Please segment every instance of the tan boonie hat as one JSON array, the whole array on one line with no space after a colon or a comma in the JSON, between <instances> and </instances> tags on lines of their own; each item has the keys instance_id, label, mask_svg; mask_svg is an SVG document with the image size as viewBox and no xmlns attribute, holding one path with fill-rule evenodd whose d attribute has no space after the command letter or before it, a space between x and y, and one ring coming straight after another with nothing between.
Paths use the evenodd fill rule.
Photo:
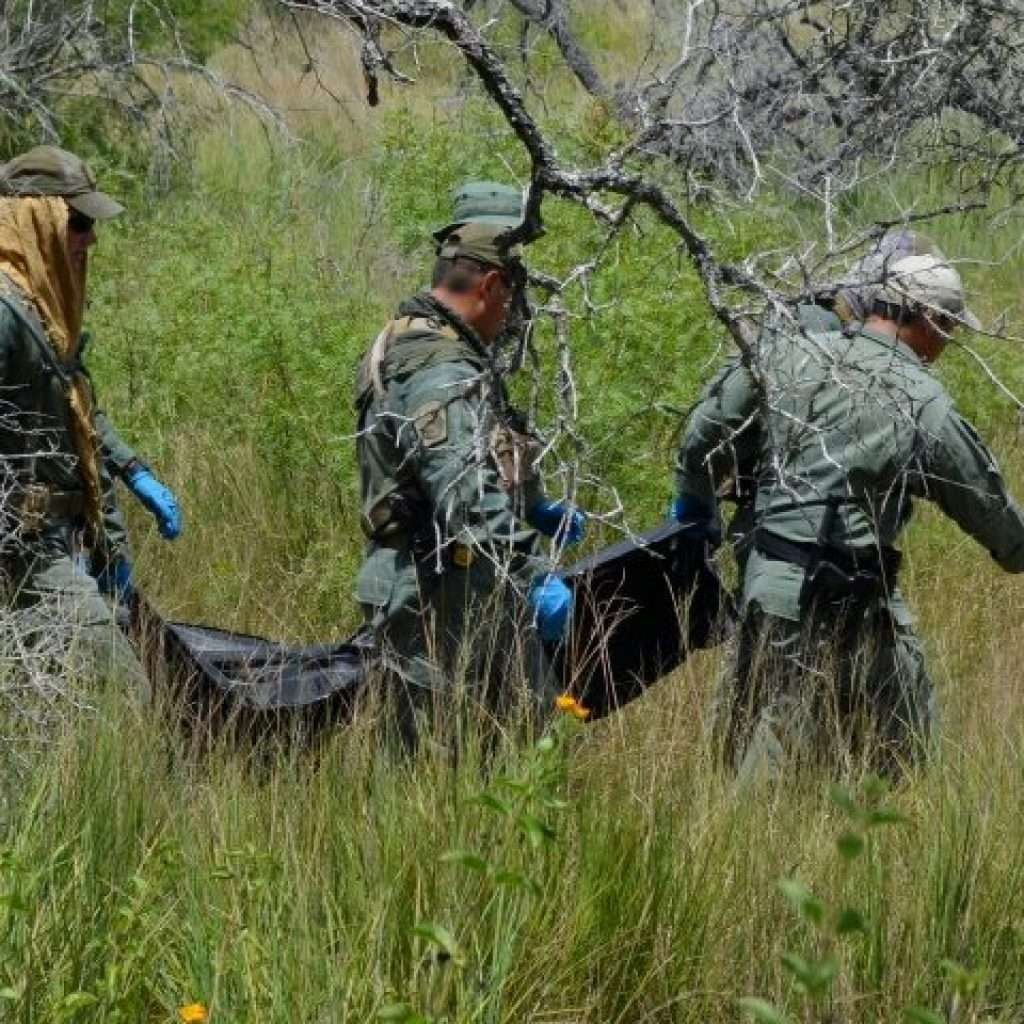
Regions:
<instances>
[{"instance_id":1,"label":"tan boonie hat","mask_svg":"<svg viewBox=\"0 0 1024 1024\"><path fill-rule=\"evenodd\" d=\"M473 222L456 227L443 241L438 250L439 258L449 259L464 258L501 269L512 269L521 263L521 250L519 246L510 247L503 243L503 237L508 235L509 227L500 224Z\"/></svg>"},{"instance_id":2,"label":"tan boonie hat","mask_svg":"<svg viewBox=\"0 0 1024 1024\"><path fill-rule=\"evenodd\" d=\"M974 330L981 330L981 321L966 307L963 285L959 274L944 258L929 254L919 254L905 257L892 264L883 286L878 292L876 300L895 306L910 305L948 317Z\"/></svg>"},{"instance_id":3,"label":"tan boonie hat","mask_svg":"<svg viewBox=\"0 0 1024 1024\"><path fill-rule=\"evenodd\" d=\"M72 153L57 147L44 145L36 147L0 166L0 195L15 196L61 196L76 210L94 220L103 220L115 217L125 211L123 206L97 188L96 179L87 164Z\"/></svg>"}]
</instances>

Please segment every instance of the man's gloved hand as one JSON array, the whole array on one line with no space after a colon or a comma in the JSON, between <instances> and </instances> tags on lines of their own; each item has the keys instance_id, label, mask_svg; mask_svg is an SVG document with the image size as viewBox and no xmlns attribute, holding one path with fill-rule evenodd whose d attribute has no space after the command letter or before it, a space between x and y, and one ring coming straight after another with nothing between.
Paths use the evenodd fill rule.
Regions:
<instances>
[{"instance_id":1,"label":"man's gloved hand","mask_svg":"<svg viewBox=\"0 0 1024 1024\"><path fill-rule=\"evenodd\" d=\"M134 593L133 573L131 561L128 557L121 555L111 560L96 577L96 582L100 592L109 597L115 598L118 602L124 604L128 603Z\"/></svg>"},{"instance_id":2,"label":"man's gloved hand","mask_svg":"<svg viewBox=\"0 0 1024 1024\"><path fill-rule=\"evenodd\" d=\"M164 539L173 540L180 535L182 527L182 518L177 501L173 493L148 470L141 466L127 472L124 477L125 483L140 502L147 508L157 521L159 532Z\"/></svg>"},{"instance_id":3,"label":"man's gloved hand","mask_svg":"<svg viewBox=\"0 0 1024 1024\"><path fill-rule=\"evenodd\" d=\"M680 494L672 501L671 515L679 523L688 529L692 536L703 539L716 546L721 543L721 528L714 508L701 499L689 494Z\"/></svg>"},{"instance_id":4,"label":"man's gloved hand","mask_svg":"<svg viewBox=\"0 0 1024 1024\"><path fill-rule=\"evenodd\" d=\"M528 591L528 600L534 611L535 622L542 639L549 643L556 643L563 638L567 630L573 605L573 596L571 591L562 580L551 573L534 579Z\"/></svg>"},{"instance_id":5,"label":"man's gloved hand","mask_svg":"<svg viewBox=\"0 0 1024 1024\"><path fill-rule=\"evenodd\" d=\"M534 529L548 537L556 537L560 532L566 546L572 546L583 540L586 530L586 514L564 502L542 499L530 508L526 516L527 521Z\"/></svg>"}]
</instances>

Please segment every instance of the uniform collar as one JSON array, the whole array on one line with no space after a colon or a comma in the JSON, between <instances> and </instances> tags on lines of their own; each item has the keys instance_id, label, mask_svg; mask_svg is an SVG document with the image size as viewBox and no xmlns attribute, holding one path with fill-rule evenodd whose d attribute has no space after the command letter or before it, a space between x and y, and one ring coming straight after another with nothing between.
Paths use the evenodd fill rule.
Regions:
<instances>
[{"instance_id":1,"label":"uniform collar","mask_svg":"<svg viewBox=\"0 0 1024 1024\"><path fill-rule=\"evenodd\" d=\"M428 292L422 292L402 303L399 309L399 315L419 316L436 319L453 328L466 343L484 360L489 360L488 350L476 331L452 310Z\"/></svg>"},{"instance_id":2,"label":"uniform collar","mask_svg":"<svg viewBox=\"0 0 1024 1024\"><path fill-rule=\"evenodd\" d=\"M929 366L908 344L897 337L861 326L859 334L888 348L902 355L906 358L925 368Z\"/></svg>"}]
</instances>

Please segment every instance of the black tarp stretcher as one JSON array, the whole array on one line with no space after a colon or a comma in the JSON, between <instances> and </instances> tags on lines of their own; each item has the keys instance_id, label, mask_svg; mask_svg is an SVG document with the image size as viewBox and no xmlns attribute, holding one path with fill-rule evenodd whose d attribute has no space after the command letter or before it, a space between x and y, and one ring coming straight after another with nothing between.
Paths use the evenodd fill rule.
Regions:
<instances>
[{"instance_id":1,"label":"black tarp stretcher","mask_svg":"<svg viewBox=\"0 0 1024 1024\"><path fill-rule=\"evenodd\" d=\"M568 643L557 650L555 660L565 690L575 696L597 719L635 699L649 686L682 664L690 652L717 645L725 636L733 617L731 601L710 558L707 543L673 521L653 530L622 541L572 565L559 575L573 588L575 601L573 624Z\"/></svg>"},{"instance_id":2,"label":"black tarp stretcher","mask_svg":"<svg viewBox=\"0 0 1024 1024\"><path fill-rule=\"evenodd\" d=\"M574 620L569 640L554 652L555 667L565 686L597 719L636 698L645 688L684 662L689 652L718 643L730 616L728 598L708 558L706 544L675 523L670 523L625 540L580 561L559 573L575 595ZM164 621L144 603L135 622L151 661L160 661L161 675L180 691L188 720L273 728L300 720L313 729L346 720L372 672L376 657L371 634L366 629L340 644L291 646L244 634L201 625Z\"/></svg>"}]
</instances>

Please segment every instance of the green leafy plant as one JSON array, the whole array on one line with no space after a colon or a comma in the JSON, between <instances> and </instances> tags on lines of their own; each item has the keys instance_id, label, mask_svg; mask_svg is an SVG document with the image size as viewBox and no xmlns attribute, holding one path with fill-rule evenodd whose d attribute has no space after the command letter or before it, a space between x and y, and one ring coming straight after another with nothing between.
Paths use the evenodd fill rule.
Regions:
<instances>
[{"instance_id":1,"label":"green leafy plant","mask_svg":"<svg viewBox=\"0 0 1024 1024\"><path fill-rule=\"evenodd\" d=\"M424 994L429 1013L416 1012L410 1002L389 1003L380 1012L380 1019L415 1024L446 1024L459 1007L470 1001L486 1020L498 1020L504 985L514 960L520 926L534 901L542 898L546 871L557 858L557 816L569 806L562 795L567 767L566 741L581 725L567 716L522 756L517 771L501 773L469 803L492 821L498 843L490 850L454 848L441 855L440 863L465 871L482 884L482 899L475 920L465 922L466 938L461 945L450 928L432 921L417 922L411 934L433 953L432 982Z\"/></svg>"}]
</instances>

